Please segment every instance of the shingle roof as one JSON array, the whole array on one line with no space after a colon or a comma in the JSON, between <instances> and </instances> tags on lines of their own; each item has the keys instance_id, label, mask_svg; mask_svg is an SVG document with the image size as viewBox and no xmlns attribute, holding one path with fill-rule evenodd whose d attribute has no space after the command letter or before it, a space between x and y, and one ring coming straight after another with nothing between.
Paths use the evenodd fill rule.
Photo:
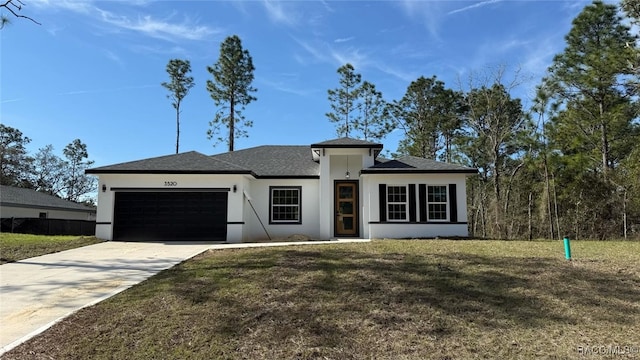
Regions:
<instances>
[{"instance_id":1,"label":"shingle roof","mask_svg":"<svg viewBox=\"0 0 640 360\"><path fill-rule=\"evenodd\" d=\"M117 164L89 169L85 173L90 174L117 173L185 173L216 174L230 173L237 174L250 174L252 170L214 158L194 151L182 153Z\"/></svg>"},{"instance_id":2,"label":"shingle roof","mask_svg":"<svg viewBox=\"0 0 640 360\"><path fill-rule=\"evenodd\" d=\"M70 211L97 212L94 208L81 204L66 200L30 189L7 186L2 185L0 188L0 205L5 206L40 208L57 209Z\"/></svg>"},{"instance_id":3,"label":"shingle roof","mask_svg":"<svg viewBox=\"0 0 640 360\"><path fill-rule=\"evenodd\" d=\"M376 143L358 139L343 137L344 138L335 139L322 142L311 145L311 148L329 148L333 147L350 148L356 147L363 148L378 148L382 149L383 145L379 143Z\"/></svg>"},{"instance_id":4,"label":"shingle roof","mask_svg":"<svg viewBox=\"0 0 640 360\"><path fill-rule=\"evenodd\" d=\"M319 164L312 159L312 154L309 146L271 146L267 145L210 156L211 158L235 164L244 168L251 169L256 177L319 177Z\"/></svg>"},{"instance_id":5,"label":"shingle roof","mask_svg":"<svg viewBox=\"0 0 640 360\"><path fill-rule=\"evenodd\" d=\"M319 163L313 159L311 148L365 148L382 149L382 145L362 140L347 138L340 138L319 143L308 146L287 146L271 145L261 146L209 156L193 151L184 153L153 158L88 169L85 173L92 174L119 173L147 173L158 174L162 173L207 174L250 174L256 177L269 178L285 178L292 177L315 178L319 177ZM477 173L477 169L410 156L406 156L400 159L390 160L378 158L374 166L361 170L365 173Z\"/></svg>"},{"instance_id":6,"label":"shingle roof","mask_svg":"<svg viewBox=\"0 0 640 360\"><path fill-rule=\"evenodd\" d=\"M477 169L454 164L446 163L428 159L412 156L406 156L392 160L382 161L371 167L362 170L361 173L365 174L380 173L466 173L473 174L477 173Z\"/></svg>"}]
</instances>

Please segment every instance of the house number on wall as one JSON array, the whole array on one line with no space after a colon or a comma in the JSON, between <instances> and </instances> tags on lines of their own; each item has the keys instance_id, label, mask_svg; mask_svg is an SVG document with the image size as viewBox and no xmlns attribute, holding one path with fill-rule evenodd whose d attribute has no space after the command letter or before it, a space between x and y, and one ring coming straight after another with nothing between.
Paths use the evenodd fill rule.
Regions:
<instances>
[{"instance_id":1,"label":"house number on wall","mask_svg":"<svg viewBox=\"0 0 640 360\"><path fill-rule=\"evenodd\" d=\"M164 184L164 186L170 187L174 187L178 185L177 181L165 181Z\"/></svg>"}]
</instances>

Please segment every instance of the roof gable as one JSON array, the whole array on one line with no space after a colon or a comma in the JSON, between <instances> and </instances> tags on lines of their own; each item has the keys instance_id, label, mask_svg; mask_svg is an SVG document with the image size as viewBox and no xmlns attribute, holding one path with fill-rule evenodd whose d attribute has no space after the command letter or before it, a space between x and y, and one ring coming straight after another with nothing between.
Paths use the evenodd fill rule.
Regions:
<instances>
[{"instance_id":1,"label":"roof gable","mask_svg":"<svg viewBox=\"0 0 640 360\"><path fill-rule=\"evenodd\" d=\"M310 145L311 148L377 148L382 149L383 145L379 143L345 137L342 138L334 139Z\"/></svg>"}]
</instances>

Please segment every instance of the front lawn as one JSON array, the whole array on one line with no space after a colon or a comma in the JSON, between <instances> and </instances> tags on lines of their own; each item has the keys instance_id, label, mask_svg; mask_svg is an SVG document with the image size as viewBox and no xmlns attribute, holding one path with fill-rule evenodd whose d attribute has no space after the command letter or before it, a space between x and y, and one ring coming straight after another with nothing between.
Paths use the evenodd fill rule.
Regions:
<instances>
[{"instance_id":1,"label":"front lawn","mask_svg":"<svg viewBox=\"0 0 640 360\"><path fill-rule=\"evenodd\" d=\"M425 240L421 241L378 241L362 244L341 244L211 251L159 274L141 284L95 306L81 310L37 337L6 354L5 359L374 359L568 359L582 357L579 351L640 349L640 242L572 242L574 261L565 261L561 241L525 242Z\"/></svg>"},{"instance_id":2,"label":"front lawn","mask_svg":"<svg viewBox=\"0 0 640 360\"><path fill-rule=\"evenodd\" d=\"M92 236L55 236L7 233L0 233L0 264L18 261L24 259L47 254L71 249L83 246L99 243L101 241Z\"/></svg>"}]
</instances>

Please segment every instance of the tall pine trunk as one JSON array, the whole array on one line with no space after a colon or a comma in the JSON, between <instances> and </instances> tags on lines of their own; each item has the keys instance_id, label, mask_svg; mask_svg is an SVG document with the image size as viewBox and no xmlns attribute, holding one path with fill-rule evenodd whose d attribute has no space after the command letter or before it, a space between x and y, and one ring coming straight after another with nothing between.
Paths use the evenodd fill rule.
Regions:
<instances>
[{"instance_id":1,"label":"tall pine trunk","mask_svg":"<svg viewBox=\"0 0 640 360\"><path fill-rule=\"evenodd\" d=\"M235 127L235 98L231 96L230 103L230 110L229 131L229 150L230 152L234 151Z\"/></svg>"},{"instance_id":2,"label":"tall pine trunk","mask_svg":"<svg viewBox=\"0 0 640 360\"><path fill-rule=\"evenodd\" d=\"M179 152L179 145L180 127L180 123L179 119L180 113L180 103L178 102L176 106L176 150L176 154L180 153Z\"/></svg>"}]
</instances>

